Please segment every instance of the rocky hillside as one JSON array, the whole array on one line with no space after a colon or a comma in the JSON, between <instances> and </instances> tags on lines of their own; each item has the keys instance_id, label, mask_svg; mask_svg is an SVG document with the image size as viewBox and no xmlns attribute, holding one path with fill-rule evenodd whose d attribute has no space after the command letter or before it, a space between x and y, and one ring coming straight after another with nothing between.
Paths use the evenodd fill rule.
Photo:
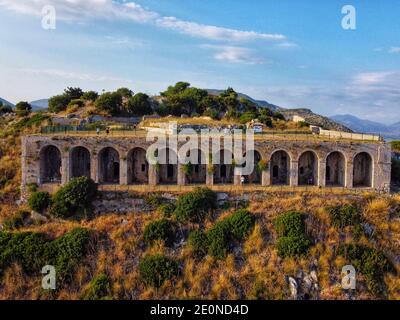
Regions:
<instances>
[{"instance_id":1,"label":"rocky hillside","mask_svg":"<svg viewBox=\"0 0 400 320\"><path fill-rule=\"evenodd\" d=\"M294 115L300 116L304 118L306 122L312 125L318 126L328 130L331 130L347 132L354 132L350 128L333 120L315 113L308 109L288 109L280 108L279 110L284 116L288 118Z\"/></svg>"}]
</instances>

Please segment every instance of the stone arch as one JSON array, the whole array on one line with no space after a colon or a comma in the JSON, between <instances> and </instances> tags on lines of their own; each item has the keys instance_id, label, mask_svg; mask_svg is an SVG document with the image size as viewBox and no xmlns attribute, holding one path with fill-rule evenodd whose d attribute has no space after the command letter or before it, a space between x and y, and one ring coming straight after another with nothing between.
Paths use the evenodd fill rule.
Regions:
<instances>
[{"instance_id":1,"label":"stone arch","mask_svg":"<svg viewBox=\"0 0 400 320\"><path fill-rule=\"evenodd\" d=\"M249 152L253 152L253 156L254 162L253 169L250 175L245 176L245 183L248 184L261 184L262 180L262 173L259 169L258 165L259 163L262 159L260 152L256 150L253 150ZM246 166L246 163L244 163L243 166ZM246 153L245 152L244 157L246 157Z\"/></svg>"},{"instance_id":2,"label":"stone arch","mask_svg":"<svg viewBox=\"0 0 400 320\"><path fill-rule=\"evenodd\" d=\"M353 164L353 187L372 187L373 167L373 162L372 157L369 153L365 152L360 152L354 157Z\"/></svg>"},{"instance_id":3,"label":"stone arch","mask_svg":"<svg viewBox=\"0 0 400 320\"><path fill-rule=\"evenodd\" d=\"M148 163L146 154L146 150L140 147L137 147L129 151L127 158L128 174L128 184L147 184L148 182L149 163Z\"/></svg>"},{"instance_id":4,"label":"stone arch","mask_svg":"<svg viewBox=\"0 0 400 320\"><path fill-rule=\"evenodd\" d=\"M300 155L298 163L298 185L317 185L318 179L318 157L314 151L305 151Z\"/></svg>"},{"instance_id":5,"label":"stone arch","mask_svg":"<svg viewBox=\"0 0 400 320\"><path fill-rule=\"evenodd\" d=\"M284 150L277 150L272 154L270 164L270 169L271 185L289 185L290 175L290 164L291 158L288 152Z\"/></svg>"},{"instance_id":6,"label":"stone arch","mask_svg":"<svg viewBox=\"0 0 400 320\"><path fill-rule=\"evenodd\" d=\"M204 152L200 149L194 149L196 150L191 150L189 151L187 156L190 156L190 152L197 151L197 162L192 164L192 172L190 176L186 176L186 177L188 184L205 184L206 182L207 170L207 166L205 162L206 160Z\"/></svg>"},{"instance_id":7,"label":"stone arch","mask_svg":"<svg viewBox=\"0 0 400 320\"><path fill-rule=\"evenodd\" d=\"M345 157L343 153L338 151L333 152L329 153L326 159L326 170L325 174L326 180L326 186L345 186L345 161L346 163Z\"/></svg>"},{"instance_id":8,"label":"stone arch","mask_svg":"<svg viewBox=\"0 0 400 320\"><path fill-rule=\"evenodd\" d=\"M76 146L71 150L70 155L71 178L79 177L84 176L90 178L91 174L91 158L90 153L88 149L82 146Z\"/></svg>"},{"instance_id":9,"label":"stone arch","mask_svg":"<svg viewBox=\"0 0 400 320\"><path fill-rule=\"evenodd\" d=\"M120 158L119 154L117 150L111 147L104 147L99 153L98 162L99 160L99 175L98 175L100 183L111 183L115 184L120 182Z\"/></svg>"},{"instance_id":10,"label":"stone arch","mask_svg":"<svg viewBox=\"0 0 400 320\"><path fill-rule=\"evenodd\" d=\"M61 176L62 178L61 169L62 165L61 154L59 148L53 145L49 145L42 148L40 152L40 179L41 183L61 183Z\"/></svg>"},{"instance_id":11,"label":"stone arch","mask_svg":"<svg viewBox=\"0 0 400 320\"><path fill-rule=\"evenodd\" d=\"M159 183L162 184L176 184L177 182L178 170L177 159L177 155L172 149L168 148L167 149L163 149L158 151L158 154L162 160L163 157L161 156L164 151L166 154L166 163L160 163L159 166Z\"/></svg>"},{"instance_id":12,"label":"stone arch","mask_svg":"<svg viewBox=\"0 0 400 320\"><path fill-rule=\"evenodd\" d=\"M214 167L214 174L213 181L214 179L214 184L228 184L233 183L234 173L234 168L232 163L233 157L232 151L226 150L227 154L225 158L225 151L224 149L220 150L220 151L220 155L219 164L215 164Z\"/></svg>"}]
</instances>

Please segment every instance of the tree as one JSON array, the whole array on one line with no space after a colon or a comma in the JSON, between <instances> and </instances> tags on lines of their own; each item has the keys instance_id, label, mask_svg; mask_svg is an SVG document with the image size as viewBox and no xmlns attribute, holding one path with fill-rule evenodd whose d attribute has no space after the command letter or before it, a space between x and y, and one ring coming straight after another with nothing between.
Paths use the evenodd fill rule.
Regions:
<instances>
[{"instance_id":1,"label":"tree","mask_svg":"<svg viewBox=\"0 0 400 320\"><path fill-rule=\"evenodd\" d=\"M22 117L25 116L29 115L32 109L31 105L28 102L22 101L18 103L17 103L16 107L16 111L17 115Z\"/></svg>"},{"instance_id":2,"label":"tree","mask_svg":"<svg viewBox=\"0 0 400 320\"><path fill-rule=\"evenodd\" d=\"M149 98L150 97L146 94L142 93L138 93L131 97L128 103L128 111L136 115L145 115L152 114L153 112Z\"/></svg>"},{"instance_id":3,"label":"tree","mask_svg":"<svg viewBox=\"0 0 400 320\"><path fill-rule=\"evenodd\" d=\"M99 97L95 102L95 108L101 111L105 111L112 115L115 115L119 113L121 109L122 105L122 97L119 93L115 92L106 92L99 96Z\"/></svg>"},{"instance_id":4,"label":"tree","mask_svg":"<svg viewBox=\"0 0 400 320\"><path fill-rule=\"evenodd\" d=\"M190 87L190 83L186 82L178 82L173 86L169 86L167 90L163 92L159 93L164 97L169 97L169 96L181 93L185 90Z\"/></svg>"},{"instance_id":5,"label":"tree","mask_svg":"<svg viewBox=\"0 0 400 320\"><path fill-rule=\"evenodd\" d=\"M118 89L117 88L116 93L120 94L123 98L130 98L134 95L133 91L127 88L123 87Z\"/></svg>"},{"instance_id":6,"label":"tree","mask_svg":"<svg viewBox=\"0 0 400 320\"><path fill-rule=\"evenodd\" d=\"M62 95L58 95L54 96L49 99L48 108L49 111L55 113L57 113L66 109L68 105L71 100L67 95L63 94Z\"/></svg>"},{"instance_id":7,"label":"tree","mask_svg":"<svg viewBox=\"0 0 400 320\"><path fill-rule=\"evenodd\" d=\"M84 93L81 97L81 99L85 100L86 101L90 101L95 102L98 97L99 96L97 92L93 91L88 91Z\"/></svg>"},{"instance_id":8,"label":"tree","mask_svg":"<svg viewBox=\"0 0 400 320\"><path fill-rule=\"evenodd\" d=\"M84 93L82 89L78 87L76 88L71 87L67 87L64 91L64 93L69 99L70 100L77 99L81 98L81 97Z\"/></svg>"}]
</instances>

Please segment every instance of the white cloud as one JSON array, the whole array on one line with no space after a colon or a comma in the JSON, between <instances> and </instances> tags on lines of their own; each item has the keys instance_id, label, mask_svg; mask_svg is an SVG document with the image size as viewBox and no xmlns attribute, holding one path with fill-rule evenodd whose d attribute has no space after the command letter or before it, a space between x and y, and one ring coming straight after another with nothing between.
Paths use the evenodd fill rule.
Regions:
<instances>
[{"instance_id":1,"label":"white cloud","mask_svg":"<svg viewBox=\"0 0 400 320\"><path fill-rule=\"evenodd\" d=\"M112 0L22 0L18 1L14 0L0 0L0 6L19 13L40 16L42 8L46 5L53 5L56 10L58 19L65 20L73 20L87 18L99 18L108 19L113 18L130 20L139 23L146 23L155 25L159 27L171 30L194 37L203 38L211 40L236 41L269 40L276 40L281 41L286 39L285 35L279 34L260 33L253 31L245 31L203 24L181 20L175 17L168 17L162 16L158 13L147 9L132 1L120 3Z\"/></svg>"},{"instance_id":2,"label":"white cloud","mask_svg":"<svg viewBox=\"0 0 400 320\"><path fill-rule=\"evenodd\" d=\"M273 34L259 33L252 31L244 31L220 27L200 24L192 22L184 21L178 19L174 17L161 17L163 18L157 19L156 24L161 27L173 30L196 37L218 40L244 41L257 40L284 40L286 36L279 34Z\"/></svg>"},{"instance_id":3,"label":"white cloud","mask_svg":"<svg viewBox=\"0 0 400 320\"><path fill-rule=\"evenodd\" d=\"M232 63L258 64L264 63L264 61L260 58L255 55L254 51L248 48L236 46L212 45L204 45L201 47L211 49L216 51L213 57L217 60Z\"/></svg>"},{"instance_id":4,"label":"white cloud","mask_svg":"<svg viewBox=\"0 0 400 320\"><path fill-rule=\"evenodd\" d=\"M400 47L392 47L389 49L389 53L400 53Z\"/></svg>"},{"instance_id":5,"label":"white cloud","mask_svg":"<svg viewBox=\"0 0 400 320\"><path fill-rule=\"evenodd\" d=\"M100 75L95 75L77 72L61 70L57 69L42 69L26 68L24 69L20 69L21 72L27 74L32 74L36 76L44 75L44 76L64 79L69 80L89 81L92 82L124 82L131 83L131 80L124 79L116 77Z\"/></svg>"},{"instance_id":6,"label":"white cloud","mask_svg":"<svg viewBox=\"0 0 400 320\"><path fill-rule=\"evenodd\" d=\"M286 42L282 42L276 45L281 48L288 48L286 49L292 48L296 48L299 46L295 43L291 42L284 41Z\"/></svg>"}]
</instances>

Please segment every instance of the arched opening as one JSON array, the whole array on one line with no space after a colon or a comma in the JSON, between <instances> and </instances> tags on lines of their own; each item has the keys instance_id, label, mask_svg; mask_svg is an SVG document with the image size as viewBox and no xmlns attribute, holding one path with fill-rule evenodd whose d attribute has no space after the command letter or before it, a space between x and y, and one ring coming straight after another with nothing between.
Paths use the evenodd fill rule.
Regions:
<instances>
[{"instance_id":1,"label":"arched opening","mask_svg":"<svg viewBox=\"0 0 400 320\"><path fill-rule=\"evenodd\" d=\"M207 169L207 165L204 163L206 158L205 157L203 152L199 149L195 150L191 150L191 151L196 153L197 155L197 160L195 163L191 164L191 170L190 174L186 174L186 176L188 184L205 184L206 182Z\"/></svg>"},{"instance_id":2,"label":"arched opening","mask_svg":"<svg viewBox=\"0 0 400 320\"><path fill-rule=\"evenodd\" d=\"M340 152L333 152L328 155L326 162L326 185L329 186L344 186L345 182L345 159L342 153Z\"/></svg>"},{"instance_id":3,"label":"arched opening","mask_svg":"<svg viewBox=\"0 0 400 320\"><path fill-rule=\"evenodd\" d=\"M318 181L318 169L317 158L314 152L310 151L306 151L308 152L303 153L299 159L299 167L298 184L301 185L316 185Z\"/></svg>"},{"instance_id":4,"label":"arched opening","mask_svg":"<svg viewBox=\"0 0 400 320\"><path fill-rule=\"evenodd\" d=\"M233 153L227 150L225 156L225 151L224 149L220 151L220 155L219 164L214 165L214 184L228 184L233 183L234 169L232 162L233 158Z\"/></svg>"},{"instance_id":5,"label":"arched opening","mask_svg":"<svg viewBox=\"0 0 400 320\"><path fill-rule=\"evenodd\" d=\"M40 179L41 183L61 183L61 153L59 149L54 146L50 145L43 148L40 153Z\"/></svg>"},{"instance_id":6,"label":"arched opening","mask_svg":"<svg viewBox=\"0 0 400 320\"><path fill-rule=\"evenodd\" d=\"M372 170L373 172L372 163L372 158L367 152L363 152L356 155L353 162L353 187L372 187Z\"/></svg>"},{"instance_id":7,"label":"arched opening","mask_svg":"<svg viewBox=\"0 0 400 320\"><path fill-rule=\"evenodd\" d=\"M120 160L118 152L114 148L110 147L106 147L100 151L99 156L99 183L110 183L115 184L120 182Z\"/></svg>"},{"instance_id":8,"label":"arched opening","mask_svg":"<svg viewBox=\"0 0 400 320\"><path fill-rule=\"evenodd\" d=\"M148 184L148 173L149 165L146 156L146 151L142 148L135 148L128 153L127 161L128 167L128 184Z\"/></svg>"},{"instance_id":9,"label":"arched opening","mask_svg":"<svg viewBox=\"0 0 400 320\"><path fill-rule=\"evenodd\" d=\"M176 154L173 150L169 149L164 149L159 151L159 156L161 160L163 157L163 152L167 153L165 155L166 163L160 163L159 168L159 183L162 184L176 184L177 182L177 156Z\"/></svg>"},{"instance_id":10,"label":"arched opening","mask_svg":"<svg viewBox=\"0 0 400 320\"><path fill-rule=\"evenodd\" d=\"M79 146L74 148L73 148L70 155L71 171L71 177L73 178L80 177L84 176L90 178L91 165L90 162L90 152L85 147Z\"/></svg>"},{"instance_id":11,"label":"arched opening","mask_svg":"<svg viewBox=\"0 0 400 320\"><path fill-rule=\"evenodd\" d=\"M271 184L274 185L289 185L289 175L290 161L290 157L287 152L281 150L273 153L271 160L270 167L272 171L271 174Z\"/></svg>"},{"instance_id":12,"label":"arched opening","mask_svg":"<svg viewBox=\"0 0 400 320\"><path fill-rule=\"evenodd\" d=\"M262 178L262 173L259 168L259 163L262 159L260 154L258 151L252 150L254 151L249 151L253 153L253 158L254 162L253 165L253 169L250 175L245 176L245 183L250 184L261 184ZM247 162L246 161L243 165L244 168L247 164ZM244 156L246 157L246 153Z\"/></svg>"}]
</instances>

